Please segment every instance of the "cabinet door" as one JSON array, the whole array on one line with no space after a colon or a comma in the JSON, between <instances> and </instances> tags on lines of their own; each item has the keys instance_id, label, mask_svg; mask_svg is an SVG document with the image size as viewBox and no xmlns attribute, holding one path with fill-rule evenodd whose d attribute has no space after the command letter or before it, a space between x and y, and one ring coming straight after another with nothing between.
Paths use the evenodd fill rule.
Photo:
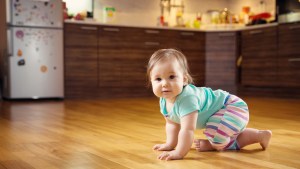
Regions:
<instances>
[{"instance_id":1,"label":"cabinet door","mask_svg":"<svg viewBox=\"0 0 300 169\"><path fill-rule=\"evenodd\" d=\"M179 50L186 56L190 70L190 72L194 80L195 85L198 86L203 86L204 84L205 65L204 60L205 43L204 38L204 34L203 32L183 31L176 31L175 30L176 34L173 38L175 49Z\"/></svg>"},{"instance_id":2,"label":"cabinet door","mask_svg":"<svg viewBox=\"0 0 300 169\"><path fill-rule=\"evenodd\" d=\"M300 87L300 24L298 23L296 24L291 24L279 25L279 33L278 38L279 42L278 49L278 76L280 85L286 87Z\"/></svg>"},{"instance_id":3,"label":"cabinet door","mask_svg":"<svg viewBox=\"0 0 300 169\"><path fill-rule=\"evenodd\" d=\"M98 50L99 58L99 87L107 87L111 86L116 87L126 87L130 88L135 87L145 88L146 84L146 67L149 59L153 52L157 50L162 48L171 47L170 43L174 43L169 39L174 36L172 35L173 31L153 29L133 28L112 26L108 27L104 26L99 28L99 52Z\"/></svg>"},{"instance_id":4,"label":"cabinet door","mask_svg":"<svg viewBox=\"0 0 300 169\"><path fill-rule=\"evenodd\" d=\"M65 48L65 83L66 89L67 91L69 87L75 86L80 87L97 87L97 81L98 77L97 70L98 65L97 60L97 49L85 48Z\"/></svg>"},{"instance_id":5,"label":"cabinet door","mask_svg":"<svg viewBox=\"0 0 300 169\"><path fill-rule=\"evenodd\" d=\"M242 62L242 70L241 68L242 74L241 81L242 85L249 86L278 86L277 79L277 27L272 27L270 28L263 28L250 30L242 31L242 45L241 43L243 61Z\"/></svg>"},{"instance_id":6,"label":"cabinet door","mask_svg":"<svg viewBox=\"0 0 300 169\"><path fill-rule=\"evenodd\" d=\"M97 26L89 26L73 24L65 24L64 30L65 62L65 80L66 90L72 90L72 86L83 87L97 87L97 83L98 73L97 69L98 65L97 60L98 60L97 55Z\"/></svg>"},{"instance_id":7,"label":"cabinet door","mask_svg":"<svg viewBox=\"0 0 300 169\"><path fill-rule=\"evenodd\" d=\"M205 69L206 67L205 74L205 85L212 88L217 89L222 89L227 91L231 93L236 93L237 75L237 69L236 62L238 53L237 36L238 36L236 32L211 32L206 34L206 54Z\"/></svg>"}]
</instances>

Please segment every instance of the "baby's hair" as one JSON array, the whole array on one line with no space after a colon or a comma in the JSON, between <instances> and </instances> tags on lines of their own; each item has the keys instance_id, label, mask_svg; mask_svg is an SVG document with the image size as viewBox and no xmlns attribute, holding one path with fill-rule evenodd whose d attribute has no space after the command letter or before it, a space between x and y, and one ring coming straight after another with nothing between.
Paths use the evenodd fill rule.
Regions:
<instances>
[{"instance_id":1,"label":"baby's hair","mask_svg":"<svg viewBox=\"0 0 300 169\"><path fill-rule=\"evenodd\" d=\"M177 50L173 49L162 49L155 51L150 58L147 68L147 74L148 86L150 86L151 85L150 74L154 66L162 60L166 59L167 58L175 58L178 62L182 69L184 74L187 76L188 80L188 84L189 84L193 83L193 79L190 74L188 65L187 60L184 54L181 52Z\"/></svg>"}]
</instances>

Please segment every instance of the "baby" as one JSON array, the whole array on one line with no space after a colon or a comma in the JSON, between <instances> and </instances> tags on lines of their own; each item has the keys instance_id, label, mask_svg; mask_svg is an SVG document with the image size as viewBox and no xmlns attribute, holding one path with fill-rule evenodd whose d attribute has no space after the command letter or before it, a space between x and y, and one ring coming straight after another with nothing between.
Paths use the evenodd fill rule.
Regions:
<instances>
[{"instance_id":1,"label":"baby","mask_svg":"<svg viewBox=\"0 0 300 169\"><path fill-rule=\"evenodd\" d=\"M188 153L194 141L197 152L217 150L219 151L226 150L238 150L250 144L259 143L263 149L267 149L272 133L270 130L261 130L250 128L246 128L249 120L249 111L246 103L238 97L222 90L214 90L204 87L197 87L193 85L193 80L190 74L186 58L181 52L173 49L162 49L155 52L150 58L147 69L147 75L155 95L160 98L160 110L164 117L166 122L166 143L154 145L153 150L165 151L157 157L162 160L169 160L182 159ZM203 129L207 140L197 139L194 140L194 133L195 129Z\"/></svg>"}]
</instances>

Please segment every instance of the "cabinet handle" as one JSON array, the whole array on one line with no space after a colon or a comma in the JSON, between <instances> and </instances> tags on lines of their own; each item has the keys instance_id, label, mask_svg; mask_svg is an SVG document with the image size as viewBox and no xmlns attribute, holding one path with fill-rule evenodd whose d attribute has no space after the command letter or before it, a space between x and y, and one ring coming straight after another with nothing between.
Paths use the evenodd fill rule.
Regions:
<instances>
[{"instance_id":1,"label":"cabinet handle","mask_svg":"<svg viewBox=\"0 0 300 169\"><path fill-rule=\"evenodd\" d=\"M120 30L119 28L103 28L104 31L117 32L121 31Z\"/></svg>"},{"instance_id":2,"label":"cabinet handle","mask_svg":"<svg viewBox=\"0 0 300 169\"><path fill-rule=\"evenodd\" d=\"M249 32L251 34L260 34L264 32L261 30L254 30Z\"/></svg>"},{"instance_id":3,"label":"cabinet handle","mask_svg":"<svg viewBox=\"0 0 300 169\"><path fill-rule=\"evenodd\" d=\"M184 36L194 36L194 33L192 32L181 32L180 34Z\"/></svg>"},{"instance_id":4,"label":"cabinet handle","mask_svg":"<svg viewBox=\"0 0 300 169\"><path fill-rule=\"evenodd\" d=\"M299 29L300 27L300 25L296 25L294 26L290 26L289 29L291 30L295 29Z\"/></svg>"},{"instance_id":5,"label":"cabinet handle","mask_svg":"<svg viewBox=\"0 0 300 169\"><path fill-rule=\"evenodd\" d=\"M97 30L99 28L95 27L92 27L84 26L79 27L83 30Z\"/></svg>"},{"instance_id":6,"label":"cabinet handle","mask_svg":"<svg viewBox=\"0 0 300 169\"><path fill-rule=\"evenodd\" d=\"M235 35L235 33L219 33L218 36L221 37L231 37Z\"/></svg>"},{"instance_id":7,"label":"cabinet handle","mask_svg":"<svg viewBox=\"0 0 300 169\"><path fill-rule=\"evenodd\" d=\"M300 58L289 58L288 61L291 62L300 62Z\"/></svg>"},{"instance_id":8,"label":"cabinet handle","mask_svg":"<svg viewBox=\"0 0 300 169\"><path fill-rule=\"evenodd\" d=\"M159 46L161 44L158 42L145 42L145 45L150 46Z\"/></svg>"},{"instance_id":9,"label":"cabinet handle","mask_svg":"<svg viewBox=\"0 0 300 169\"><path fill-rule=\"evenodd\" d=\"M158 34L161 33L157 30L145 30L146 33L151 34Z\"/></svg>"},{"instance_id":10,"label":"cabinet handle","mask_svg":"<svg viewBox=\"0 0 300 169\"><path fill-rule=\"evenodd\" d=\"M244 56L240 55L237 60L236 63L237 67L241 67L242 63L243 57Z\"/></svg>"}]
</instances>

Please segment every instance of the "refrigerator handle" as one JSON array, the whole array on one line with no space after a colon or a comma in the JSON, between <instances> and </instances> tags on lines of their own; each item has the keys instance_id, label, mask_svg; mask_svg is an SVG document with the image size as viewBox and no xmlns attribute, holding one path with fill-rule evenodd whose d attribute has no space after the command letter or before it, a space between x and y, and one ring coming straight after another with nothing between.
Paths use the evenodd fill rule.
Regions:
<instances>
[{"instance_id":1,"label":"refrigerator handle","mask_svg":"<svg viewBox=\"0 0 300 169\"><path fill-rule=\"evenodd\" d=\"M12 42L13 44L12 35L12 30L11 29L7 29L7 56L12 56L13 54L13 45Z\"/></svg>"},{"instance_id":2,"label":"refrigerator handle","mask_svg":"<svg viewBox=\"0 0 300 169\"><path fill-rule=\"evenodd\" d=\"M6 0L6 23L11 24L11 0Z\"/></svg>"}]
</instances>

